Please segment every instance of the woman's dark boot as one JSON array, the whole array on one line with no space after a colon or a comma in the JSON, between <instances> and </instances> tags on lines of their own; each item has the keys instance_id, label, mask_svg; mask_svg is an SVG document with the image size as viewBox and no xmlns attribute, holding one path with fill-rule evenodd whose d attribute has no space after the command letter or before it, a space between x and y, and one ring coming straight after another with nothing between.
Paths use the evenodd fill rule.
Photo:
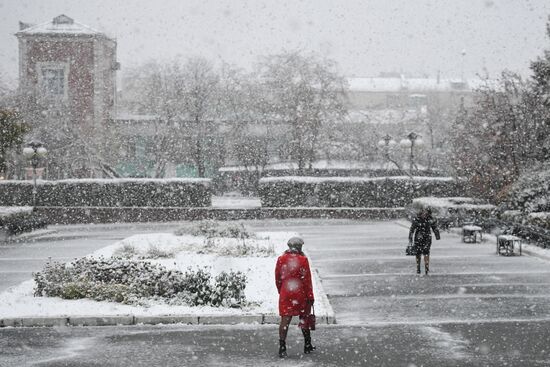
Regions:
<instances>
[{"instance_id":1,"label":"woman's dark boot","mask_svg":"<svg viewBox=\"0 0 550 367\"><path fill-rule=\"evenodd\" d=\"M421 274L421 260L420 256L416 256L417 273L417 274Z\"/></svg>"},{"instance_id":2,"label":"woman's dark boot","mask_svg":"<svg viewBox=\"0 0 550 367\"><path fill-rule=\"evenodd\" d=\"M425 267L425 274L428 275L429 273L429 267L427 264Z\"/></svg>"},{"instance_id":3,"label":"woman's dark boot","mask_svg":"<svg viewBox=\"0 0 550 367\"><path fill-rule=\"evenodd\" d=\"M302 329L302 332L304 336L304 353L307 354L311 353L312 351L316 350L316 347L312 345L311 341L311 337L310 330L306 329Z\"/></svg>"},{"instance_id":4,"label":"woman's dark boot","mask_svg":"<svg viewBox=\"0 0 550 367\"><path fill-rule=\"evenodd\" d=\"M287 357L286 344L285 340L279 340L279 357L281 358L285 358Z\"/></svg>"}]
</instances>

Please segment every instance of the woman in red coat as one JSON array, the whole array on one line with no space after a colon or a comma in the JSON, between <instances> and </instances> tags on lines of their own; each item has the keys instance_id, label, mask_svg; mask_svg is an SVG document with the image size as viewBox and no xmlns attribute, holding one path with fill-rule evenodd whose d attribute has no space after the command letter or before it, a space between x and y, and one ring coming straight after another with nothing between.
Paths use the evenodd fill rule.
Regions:
<instances>
[{"instance_id":1,"label":"woman in red coat","mask_svg":"<svg viewBox=\"0 0 550 367\"><path fill-rule=\"evenodd\" d=\"M276 284L279 294L279 313L281 317L279 332L280 341L279 354L281 358L287 357L286 348L286 338L289 326L293 316L300 316L300 326L305 340L304 353L311 353L315 348L311 343L310 325L307 324L305 316L310 315L311 307L314 302L311 274L308 260L302 251L302 247L304 242L301 238L293 237L288 242L289 249L282 255L278 258L275 271L275 276Z\"/></svg>"}]
</instances>

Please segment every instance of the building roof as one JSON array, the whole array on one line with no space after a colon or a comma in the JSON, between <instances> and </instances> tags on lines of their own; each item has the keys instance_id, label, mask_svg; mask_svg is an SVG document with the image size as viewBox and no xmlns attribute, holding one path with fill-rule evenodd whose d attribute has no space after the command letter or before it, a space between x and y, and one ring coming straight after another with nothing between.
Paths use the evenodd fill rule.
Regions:
<instances>
[{"instance_id":1,"label":"building roof","mask_svg":"<svg viewBox=\"0 0 550 367\"><path fill-rule=\"evenodd\" d=\"M351 109L346 116L346 121L353 123L387 124L394 124L398 123L409 124L418 123L419 119L426 117L426 108L414 109L392 109L388 108L386 109L379 109L359 110Z\"/></svg>"},{"instance_id":2,"label":"building roof","mask_svg":"<svg viewBox=\"0 0 550 367\"><path fill-rule=\"evenodd\" d=\"M50 21L36 25L28 26L28 24L21 22L23 29L16 33L16 36L39 35L49 35L56 34L80 36L80 35L87 36L100 36L107 37L104 33L74 20L63 14L54 18Z\"/></svg>"},{"instance_id":3,"label":"building roof","mask_svg":"<svg viewBox=\"0 0 550 367\"><path fill-rule=\"evenodd\" d=\"M464 80L460 79L417 78L395 77L366 77L362 78L348 78L349 87L351 92L401 92L405 91L414 92L449 92L453 91L462 92L468 92L483 85L486 81L480 78Z\"/></svg>"}]
</instances>

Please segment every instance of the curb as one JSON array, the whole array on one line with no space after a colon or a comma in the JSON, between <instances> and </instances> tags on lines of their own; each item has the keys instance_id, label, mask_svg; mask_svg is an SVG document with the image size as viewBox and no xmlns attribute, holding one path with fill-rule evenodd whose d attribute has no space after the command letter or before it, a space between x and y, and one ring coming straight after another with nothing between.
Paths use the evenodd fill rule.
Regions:
<instances>
[{"instance_id":1,"label":"curb","mask_svg":"<svg viewBox=\"0 0 550 367\"><path fill-rule=\"evenodd\" d=\"M8 235L4 241L6 243L15 243L27 240L31 240L43 236L53 234L58 232L57 230L51 229L40 229L29 232L27 232L16 235ZM0 237L0 243L1 241L1 235Z\"/></svg>"},{"instance_id":2,"label":"curb","mask_svg":"<svg viewBox=\"0 0 550 367\"><path fill-rule=\"evenodd\" d=\"M192 315L136 316L132 315L110 316L101 317L93 316L57 317L32 317L10 318L0 319L0 328L9 327L56 327L79 326L115 326L176 324L197 325L225 325L248 324L256 325L265 324L279 324L280 316L273 314L261 314L259 315L210 315L196 316ZM317 316L318 324L334 324L335 320L334 316ZM297 317L292 320L297 324Z\"/></svg>"},{"instance_id":3,"label":"curb","mask_svg":"<svg viewBox=\"0 0 550 367\"><path fill-rule=\"evenodd\" d=\"M322 284L322 280L319 275L318 270L313 264L314 261L311 261L311 266L315 269L312 273L316 283L318 291L320 294L320 300L316 300L316 302L322 302L327 312L326 315L321 317L317 316L317 319L320 321L319 319L324 318L328 324L337 324L336 319L334 311Z\"/></svg>"}]
</instances>

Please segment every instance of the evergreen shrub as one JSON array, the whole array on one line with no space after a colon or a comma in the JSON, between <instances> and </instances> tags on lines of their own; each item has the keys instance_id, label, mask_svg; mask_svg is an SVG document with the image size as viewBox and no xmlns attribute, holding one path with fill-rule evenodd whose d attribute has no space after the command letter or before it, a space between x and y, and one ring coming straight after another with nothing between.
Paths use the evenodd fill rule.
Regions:
<instances>
[{"instance_id":1,"label":"evergreen shrub","mask_svg":"<svg viewBox=\"0 0 550 367\"><path fill-rule=\"evenodd\" d=\"M462 181L447 177L375 177L371 178L359 177L297 177L264 178L260 180L260 196L263 207L353 207L384 208L403 207L412 202L413 198L425 196L461 196L465 186Z\"/></svg>"},{"instance_id":2,"label":"evergreen shrub","mask_svg":"<svg viewBox=\"0 0 550 367\"><path fill-rule=\"evenodd\" d=\"M70 207L205 207L211 205L210 179L72 179L70 180L48 181L38 181L37 188L37 206ZM32 206L32 189L33 183L29 181L0 181L0 206Z\"/></svg>"},{"instance_id":3,"label":"evergreen shrub","mask_svg":"<svg viewBox=\"0 0 550 367\"><path fill-rule=\"evenodd\" d=\"M42 271L33 274L35 285L34 296L60 297L66 299L79 299L86 298L101 301L109 301L130 304L140 304L145 303L149 300L158 300L171 304L185 304L191 306L235 307L243 306L246 302L244 291L247 280L246 275L240 272L223 272L213 279L208 268L190 269L184 272L176 270L168 270L164 266L146 261L132 260L117 258L91 258L87 257L78 259L71 263L47 263Z\"/></svg>"}]
</instances>

